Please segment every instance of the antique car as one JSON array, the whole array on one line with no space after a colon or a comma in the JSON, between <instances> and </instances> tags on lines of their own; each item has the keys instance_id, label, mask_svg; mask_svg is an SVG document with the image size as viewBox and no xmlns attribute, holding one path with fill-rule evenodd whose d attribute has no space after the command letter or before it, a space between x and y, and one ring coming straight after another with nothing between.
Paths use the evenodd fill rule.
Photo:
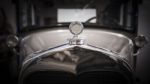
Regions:
<instances>
[{"instance_id":1,"label":"antique car","mask_svg":"<svg viewBox=\"0 0 150 84\"><path fill-rule=\"evenodd\" d=\"M136 77L134 73L136 68L136 56L138 55L139 51L147 42L146 37L138 34L138 10L139 0L18 0L16 4L18 26L17 36L8 36L7 43L14 53L11 65L11 69L13 77L18 79L18 84L71 84L75 83L104 84L136 84Z\"/></svg>"}]
</instances>

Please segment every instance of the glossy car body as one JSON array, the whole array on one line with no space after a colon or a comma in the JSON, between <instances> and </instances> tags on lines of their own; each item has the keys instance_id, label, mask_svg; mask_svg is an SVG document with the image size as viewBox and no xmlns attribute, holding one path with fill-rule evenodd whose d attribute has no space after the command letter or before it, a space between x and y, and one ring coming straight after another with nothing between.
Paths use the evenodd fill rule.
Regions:
<instances>
[{"instance_id":1,"label":"glossy car body","mask_svg":"<svg viewBox=\"0 0 150 84\"><path fill-rule=\"evenodd\" d=\"M88 25L83 22L84 29L83 29L82 33L77 36L77 39L74 39L74 35L69 31L69 25L65 23L57 24L48 26L44 26L40 27L31 25L24 27L22 26L26 25L26 21L21 23L21 21L24 21L23 17L27 14L23 14L21 13L26 10L24 8L23 11L19 10L20 18L18 19L20 22L19 27L24 29L20 29L18 34L19 38L19 49L18 47L19 54L17 62L19 84L38 84L69 83L67 84L74 83L86 83L84 82L100 84L98 83L109 84L134 84L136 77L134 76L134 72L136 61L136 53L140 47L135 44L140 41L138 40L135 41L135 38L139 39L137 36L137 15L136 17L138 2L134 0L128 0L124 2L118 2L122 4L126 3L131 2L132 6L132 12L131 16L134 17L128 22L131 22L131 28L126 27L126 25L113 27L112 25L117 25L113 23L108 26L112 26L107 28L107 25L111 19L108 19L108 21L104 22L105 26L93 25ZM23 4L20 0L19 4ZM75 40L75 44L71 42ZM117 2L113 2L113 4L118 3ZM105 20L106 17L101 20ZM145 40L143 39L141 42ZM23 7L25 6L20 6ZM91 20L86 20L89 21Z\"/></svg>"}]
</instances>

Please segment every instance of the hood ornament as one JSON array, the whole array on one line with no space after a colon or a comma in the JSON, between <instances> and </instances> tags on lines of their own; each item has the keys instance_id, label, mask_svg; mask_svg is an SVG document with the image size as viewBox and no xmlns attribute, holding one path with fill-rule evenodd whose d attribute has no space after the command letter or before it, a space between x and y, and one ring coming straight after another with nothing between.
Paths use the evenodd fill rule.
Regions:
<instances>
[{"instance_id":1,"label":"hood ornament","mask_svg":"<svg viewBox=\"0 0 150 84\"><path fill-rule=\"evenodd\" d=\"M77 36L82 33L83 29L84 28L82 23L80 22L73 22L69 25L69 29L71 33L75 36Z\"/></svg>"},{"instance_id":2,"label":"hood ornament","mask_svg":"<svg viewBox=\"0 0 150 84\"><path fill-rule=\"evenodd\" d=\"M72 45L83 45L84 43L83 39L78 38L78 34L79 36L83 31L84 27L82 23L80 22L72 22L69 26L69 28L70 32L74 35L72 39L69 39L69 44Z\"/></svg>"}]
</instances>

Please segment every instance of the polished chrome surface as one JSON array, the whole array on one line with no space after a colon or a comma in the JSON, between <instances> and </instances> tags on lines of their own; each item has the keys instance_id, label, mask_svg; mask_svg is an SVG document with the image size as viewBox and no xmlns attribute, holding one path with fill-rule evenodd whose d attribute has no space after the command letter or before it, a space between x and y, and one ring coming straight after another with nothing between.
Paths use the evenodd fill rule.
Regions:
<instances>
[{"instance_id":1,"label":"polished chrome surface","mask_svg":"<svg viewBox=\"0 0 150 84\"><path fill-rule=\"evenodd\" d=\"M69 26L69 28L70 32L74 35L73 38L69 39L69 44L72 45L83 45L84 44L84 40L79 38L78 35L79 37L79 33L80 35L83 31L83 27L84 28L82 23L80 22L72 22Z\"/></svg>"},{"instance_id":2,"label":"polished chrome surface","mask_svg":"<svg viewBox=\"0 0 150 84\"><path fill-rule=\"evenodd\" d=\"M69 44L72 45L83 45L84 44L84 40L82 39L75 38L77 39L73 38L71 39L69 39Z\"/></svg>"},{"instance_id":3,"label":"polished chrome surface","mask_svg":"<svg viewBox=\"0 0 150 84\"><path fill-rule=\"evenodd\" d=\"M127 37L121 34L117 33L110 32L103 30L94 29L90 28L92 29L85 29L83 33L79 36L79 38L84 39L86 44L89 44L94 46L99 47L105 48L115 52L119 53L123 55L126 55L131 49L133 45L132 41ZM26 36L22 39L21 44L21 50L22 48L25 53L27 55L28 55L37 51L46 49L55 47L62 44L68 43L68 38L72 38L74 36L69 32L70 31L66 29L62 29L60 30L47 30L33 33Z\"/></svg>"},{"instance_id":4,"label":"polished chrome surface","mask_svg":"<svg viewBox=\"0 0 150 84\"><path fill-rule=\"evenodd\" d=\"M132 40L122 34L109 31L105 30L98 29L94 29L90 28L92 29L84 29L83 33L79 34L81 35L77 37L84 40L84 45L82 46L88 46L90 45L94 48L96 48L100 50L103 50L108 53L113 53L117 54L114 56L118 56L118 57L130 62L132 62L133 58L131 55L133 54L133 44ZM28 35L23 38L21 42L21 53L24 59L26 59L26 61L30 59L31 60L39 56L43 56L39 54L36 54L37 51L37 53L47 49L50 51L47 52L53 52L55 51L51 50L48 49L54 48L58 46L58 49L61 50L62 46L59 46L64 44L68 45L69 44L69 40L68 39L73 37L73 36L68 29L59 29L55 30L49 29L50 30L45 30L36 32ZM70 47L71 47L71 45L67 46ZM77 46L81 46L83 45L79 45ZM74 46L76 46L75 44ZM63 49L65 49L64 47Z\"/></svg>"},{"instance_id":5,"label":"polished chrome surface","mask_svg":"<svg viewBox=\"0 0 150 84\"><path fill-rule=\"evenodd\" d=\"M69 26L69 28L70 32L74 35L78 35L82 33L83 29L84 28L82 23L80 22L72 22Z\"/></svg>"},{"instance_id":6,"label":"polished chrome surface","mask_svg":"<svg viewBox=\"0 0 150 84\"><path fill-rule=\"evenodd\" d=\"M19 82L22 82L23 78L27 75L38 70L57 70L70 72L75 74L77 73L76 69L79 62L80 63L81 58L84 59L88 58L85 51L85 55L83 57L83 53L81 50L82 55L75 55L68 51L77 47L79 48L77 49L86 49L95 52L102 53L102 56L107 57L114 61L114 62L119 63L120 61L124 63L124 66L127 66L127 69L132 72L133 68L133 43L131 39L126 36L122 34L111 31L99 29L95 29L89 28L88 29L84 29L84 30L78 37L72 38L74 35L70 33L71 32L67 29L51 29L34 32L30 34L28 34L24 37L22 38L20 46L21 48L21 52L20 52L22 60L21 64L21 68L19 77L21 81ZM89 55L94 59L97 59L97 56L100 60L101 58L102 57L98 54L99 55L95 55L93 53ZM95 63L103 61L98 60ZM80 50L76 52L77 54ZM62 53L64 54L66 55L62 55ZM32 65L33 63L33 66L29 66Z\"/></svg>"}]
</instances>

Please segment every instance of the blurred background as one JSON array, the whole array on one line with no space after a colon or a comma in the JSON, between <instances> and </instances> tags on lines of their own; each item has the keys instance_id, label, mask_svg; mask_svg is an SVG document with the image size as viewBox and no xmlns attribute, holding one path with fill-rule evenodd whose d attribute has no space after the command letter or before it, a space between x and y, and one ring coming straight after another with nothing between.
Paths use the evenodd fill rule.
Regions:
<instances>
[{"instance_id":1,"label":"blurred background","mask_svg":"<svg viewBox=\"0 0 150 84\"><path fill-rule=\"evenodd\" d=\"M141 48L141 53L139 55L137 59L137 67L136 72L137 78L138 76L140 80L140 84L150 84L150 55L149 57L150 53L150 0L143 0L142 4L139 7L139 17L138 32L139 34L143 34L144 35L148 38L149 42L142 50ZM12 0L0 0L0 7L2 7L3 8L5 13L7 17L7 20L10 24L11 25L13 30L12 30L14 34L16 31L16 16L15 5L14 5ZM8 64L6 63L1 63L0 66L0 76L1 80L8 81L9 81L8 67L6 67L4 66ZM2 31L1 29L0 31Z\"/></svg>"}]
</instances>

